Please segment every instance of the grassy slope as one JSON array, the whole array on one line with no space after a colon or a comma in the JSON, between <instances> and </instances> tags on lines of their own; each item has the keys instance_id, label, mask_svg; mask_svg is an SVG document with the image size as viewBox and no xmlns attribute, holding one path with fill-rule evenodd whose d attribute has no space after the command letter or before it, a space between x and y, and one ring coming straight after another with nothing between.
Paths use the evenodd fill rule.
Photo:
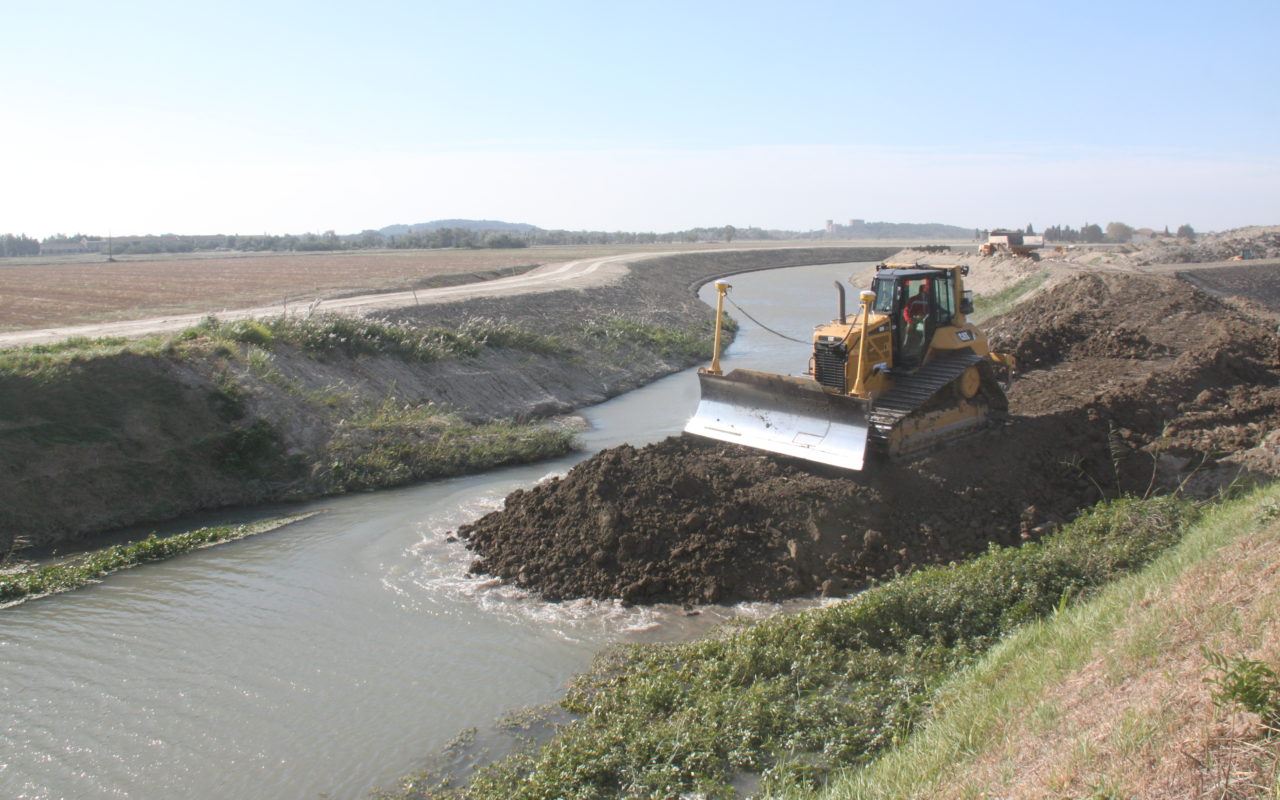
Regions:
<instances>
[{"instance_id":1,"label":"grassy slope","mask_svg":"<svg viewBox=\"0 0 1280 800\"><path fill-rule=\"evenodd\" d=\"M820 796L825 800L912 797L1280 797L1275 768L1276 742L1263 739L1258 718L1213 701L1203 678L1213 674L1201 649L1275 664L1280 658L1280 483L1212 510L1178 545L1144 571L1110 585L1097 598L1020 630L937 694L930 721L906 741L865 768L845 774Z\"/></svg>"},{"instance_id":2,"label":"grassy slope","mask_svg":"<svg viewBox=\"0 0 1280 800\"><path fill-rule=\"evenodd\" d=\"M462 791L430 789L424 779L409 780L400 797L546 798L669 797L692 793L708 798L735 798L734 785L754 785L766 792L820 784L833 772L884 750L910 731L941 683L1021 624L1064 607L1120 575L1137 570L1177 539L1191 507L1171 498L1118 501L1101 506L1041 542L994 550L964 564L928 569L868 591L848 602L790 617L779 617L708 640L676 645L633 647L606 659L576 684L563 705L581 717L545 745L487 768Z\"/></svg>"},{"instance_id":3,"label":"grassy slope","mask_svg":"<svg viewBox=\"0 0 1280 800\"><path fill-rule=\"evenodd\" d=\"M1047 269L1027 277L1000 291L989 295L978 295L974 297L975 313L970 317L970 321L977 323L1008 312L1027 295L1041 287L1049 278L1051 274Z\"/></svg>"}]
</instances>

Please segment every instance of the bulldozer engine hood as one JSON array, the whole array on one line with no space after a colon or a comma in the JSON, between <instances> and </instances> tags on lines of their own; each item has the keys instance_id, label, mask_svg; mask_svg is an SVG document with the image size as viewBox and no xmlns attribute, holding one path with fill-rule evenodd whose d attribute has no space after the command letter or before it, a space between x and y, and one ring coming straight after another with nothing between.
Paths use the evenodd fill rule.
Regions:
<instances>
[{"instance_id":1,"label":"bulldozer engine hood","mask_svg":"<svg viewBox=\"0 0 1280 800\"><path fill-rule=\"evenodd\" d=\"M851 320L843 323L838 321L820 325L815 328L814 343L824 343L833 344L841 341L847 346L857 342L862 326L860 313ZM891 326L891 318L887 314L873 313L869 317L867 325L869 336L889 331Z\"/></svg>"}]
</instances>

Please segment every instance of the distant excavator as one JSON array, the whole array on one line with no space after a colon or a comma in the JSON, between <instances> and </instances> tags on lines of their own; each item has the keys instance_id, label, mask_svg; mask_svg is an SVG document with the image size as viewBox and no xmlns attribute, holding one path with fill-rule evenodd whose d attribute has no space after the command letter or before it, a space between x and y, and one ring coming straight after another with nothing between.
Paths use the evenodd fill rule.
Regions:
<instances>
[{"instance_id":1,"label":"distant excavator","mask_svg":"<svg viewBox=\"0 0 1280 800\"><path fill-rule=\"evenodd\" d=\"M712 365L699 371L701 401L685 432L852 470L862 470L869 448L895 459L910 457L1005 420L1008 406L998 371L1011 378L1016 367L1013 357L990 352L984 334L965 318L973 312L972 294L962 289L968 266L904 264L878 264L871 289L860 293L860 310L851 321L846 314L845 288L838 281L839 314L832 322L815 326L809 370L801 377L739 369L723 374L720 368L721 321L728 283L717 282L717 321Z\"/></svg>"}]
</instances>

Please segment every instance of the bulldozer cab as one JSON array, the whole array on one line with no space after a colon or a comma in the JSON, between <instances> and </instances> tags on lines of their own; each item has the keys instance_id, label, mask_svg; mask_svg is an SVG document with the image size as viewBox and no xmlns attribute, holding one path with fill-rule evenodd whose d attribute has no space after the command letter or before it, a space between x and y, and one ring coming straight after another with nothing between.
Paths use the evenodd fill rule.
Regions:
<instances>
[{"instance_id":1,"label":"bulldozer cab","mask_svg":"<svg viewBox=\"0 0 1280 800\"><path fill-rule=\"evenodd\" d=\"M936 329L951 323L956 314L956 296L953 274L948 270L920 268L910 269L889 268L877 271L873 286L876 297L872 312L888 315L893 329L893 361L895 370L912 371L922 365Z\"/></svg>"}]
</instances>

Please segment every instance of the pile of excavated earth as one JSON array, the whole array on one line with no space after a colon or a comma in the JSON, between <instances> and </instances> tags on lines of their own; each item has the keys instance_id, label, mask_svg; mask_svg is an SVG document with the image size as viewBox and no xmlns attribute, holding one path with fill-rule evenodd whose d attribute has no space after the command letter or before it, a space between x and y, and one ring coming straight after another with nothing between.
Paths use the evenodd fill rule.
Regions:
<instances>
[{"instance_id":1,"label":"pile of excavated earth","mask_svg":"<svg viewBox=\"0 0 1280 800\"><path fill-rule=\"evenodd\" d=\"M1187 238L1161 237L1146 241L1115 245L1072 245L1067 253L1059 257L1081 264L1139 266L1178 264L1192 265L1200 263L1223 262L1230 260L1280 259L1280 226L1251 226Z\"/></svg>"},{"instance_id":2,"label":"pile of excavated earth","mask_svg":"<svg viewBox=\"0 0 1280 800\"><path fill-rule=\"evenodd\" d=\"M1140 247L1130 247L1130 262L1137 264L1183 263L1224 261L1237 258L1250 260L1280 258L1280 226L1254 226L1200 236L1195 241L1160 239Z\"/></svg>"},{"instance_id":3,"label":"pile of excavated earth","mask_svg":"<svg viewBox=\"0 0 1280 800\"><path fill-rule=\"evenodd\" d=\"M561 477L508 496L505 507L458 531L476 555L472 572L492 574L554 600L583 597L618 598L634 603L718 603L815 595L843 595L917 567L956 560L998 544L1032 541L1104 497L1176 489L1204 493L1251 474L1280 475L1280 379L1273 326L1172 277L1087 273L1063 281L986 326L994 349L1015 354L1024 373L1011 386L1009 422L904 464L874 460L861 472L848 472L685 435L642 448L623 446L601 452Z\"/></svg>"}]
</instances>

